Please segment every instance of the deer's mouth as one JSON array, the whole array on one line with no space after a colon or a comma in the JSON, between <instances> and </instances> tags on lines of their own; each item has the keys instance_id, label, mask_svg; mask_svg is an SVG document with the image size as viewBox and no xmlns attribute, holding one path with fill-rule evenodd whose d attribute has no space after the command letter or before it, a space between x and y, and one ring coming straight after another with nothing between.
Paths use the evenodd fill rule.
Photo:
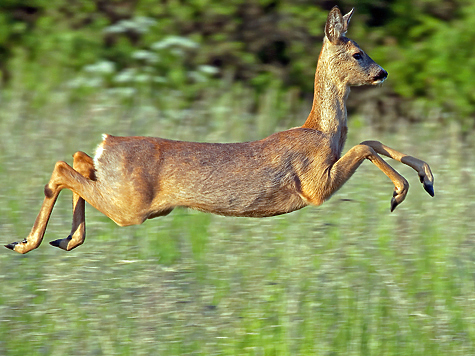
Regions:
<instances>
[{"instance_id":1,"label":"deer's mouth","mask_svg":"<svg viewBox=\"0 0 475 356\"><path fill-rule=\"evenodd\" d=\"M373 77L373 82L371 83L375 85L383 83L386 79L388 75L387 71L383 69L381 69L377 75Z\"/></svg>"}]
</instances>

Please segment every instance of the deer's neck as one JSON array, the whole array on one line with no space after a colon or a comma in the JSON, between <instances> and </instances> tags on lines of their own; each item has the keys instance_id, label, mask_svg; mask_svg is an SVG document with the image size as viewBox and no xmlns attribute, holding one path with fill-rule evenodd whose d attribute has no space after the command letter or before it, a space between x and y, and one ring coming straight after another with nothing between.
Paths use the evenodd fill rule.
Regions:
<instances>
[{"instance_id":1,"label":"deer's neck","mask_svg":"<svg viewBox=\"0 0 475 356\"><path fill-rule=\"evenodd\" d=\"M314 95L312 108L306 121L302 127L315 129L331 136L334 149L340 153L346 139L347 125L347 121L346 100L350 91L349 87L339 75L340 73L332 72L328 70L328 64L321 54L318 63L315 76Z\"/></svg>"}]
</instances>

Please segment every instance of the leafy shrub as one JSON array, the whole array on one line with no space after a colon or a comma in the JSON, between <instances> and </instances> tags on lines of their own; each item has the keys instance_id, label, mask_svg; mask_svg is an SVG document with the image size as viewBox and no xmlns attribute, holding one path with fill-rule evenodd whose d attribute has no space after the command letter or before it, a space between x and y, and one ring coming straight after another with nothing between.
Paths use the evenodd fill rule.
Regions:
<instances>
[{"instance_id":1,"label":"leafy shrub","mask_svg":"<svg viewBox=\"0 0 475 356\"><path fill-rule=\"evenodd\" d=\"M144 0L113 2L73 0L69 2L36 0L26 6L19 0L7 0L0 5L0 67L5 83L12 76L21 78L22 85L40 95L68 81L80 93L101 85L126 97L139 92L154 95L163 88L182 91L190 100L213 83L210 78L218 76L245 82L260 94L278 81L286 88L299 87L303 96L311 97L314 70L320 48L326 16L334 3L325 1L262 0L248 1L189 0L185 2ZM418 108L418 119L432 120L447 119L460 121L466 129L472 128L475 102L472 86L475 63L471 41L475 34L475 5L466 0L445 1L431 0L357 1L344 0L337 3L345 12L355 5L357 12L351 26L351 34L371 56L391 73L388 84L401 102L413 102ZM101 72L108 66L109 73Z\"/></svg>"}]
</instances>

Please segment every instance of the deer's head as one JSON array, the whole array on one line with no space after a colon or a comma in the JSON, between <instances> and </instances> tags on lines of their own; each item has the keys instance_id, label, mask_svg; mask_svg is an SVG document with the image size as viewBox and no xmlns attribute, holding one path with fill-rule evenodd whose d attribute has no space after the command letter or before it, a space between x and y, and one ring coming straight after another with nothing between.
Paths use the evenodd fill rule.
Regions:
<instances>
[{"instance_id":1,"label":"deer's head","mask_svg":"<svg viewBox=\"0 0 475 356\"><path fill-rule=\"evenodd\" d=\"M340 84L347 85L374 85L382 83L387 77L388 73L380 66L371 59L358 45L355 41L345 37L351 17L355 9L343 16L339 8L335 6L330 12L326 22L324 44L319 61L323 61L326 68L328 68L331 77Z\"/></svg>"}]
</instances>

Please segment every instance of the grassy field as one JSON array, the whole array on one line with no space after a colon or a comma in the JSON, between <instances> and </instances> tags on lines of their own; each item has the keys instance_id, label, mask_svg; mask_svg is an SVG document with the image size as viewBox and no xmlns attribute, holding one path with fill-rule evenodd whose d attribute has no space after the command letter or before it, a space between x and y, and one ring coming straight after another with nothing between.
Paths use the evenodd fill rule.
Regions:
<instances>
[{"instance_id":1,"label":"grassy field","mask_svg":"<svg viewBox=\"0 0 475 356\"><path fill-rule=\"evenodd\" d=\"M376 139L429 162L435 175L435 198L430 198L423 190L414 171L394 161L394 167L406 177L411 185L406 201L391 214L389 210L393 187L389 180L369 162L364 163L351 180L325 204L278 217L263 219L229 218L177 209L171 214L134 227L120 228L89 206L87 210L87 238L85 244L69 254L46 243L69 234L71 215L71 192L61 193L42 246L24 257L4 249L0 254L0 355L380 355L475 355L475 174L474 141L461 142L456 127L397 126L391 132L375 133L362 116L350 120L350 134L346 149L365 139ZM137 100L132 109L107 96L70 103L66 93L57 93L46 103L32 107L23 95L6 94L0 114L0 234L2 244L22 239L28 234L42 201L42 191L56 160L70 160L77 149L92 153L103 132L119 135L147 135L199 141L230 141L253 140L285 128L302 124L310 107L299 103L291 92L268 91L256 109L248 98L252 93L237 85L219 88L187 109L177 93L161 98L160 111L145 100Z\"/></svg>"}]
</instances>

